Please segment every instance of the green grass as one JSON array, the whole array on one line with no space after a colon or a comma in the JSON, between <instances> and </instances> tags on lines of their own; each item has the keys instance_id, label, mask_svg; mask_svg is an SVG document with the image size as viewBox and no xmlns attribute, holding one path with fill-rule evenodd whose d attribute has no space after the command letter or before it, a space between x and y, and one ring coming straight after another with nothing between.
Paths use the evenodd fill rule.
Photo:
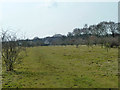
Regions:
<instances>
[{"instance_id":1,"label":"green grass","mask_svg":"<svg viewBox=\"0 0 120 90\"><path fill-rule=\"evenodd\" d=\"M15 70L17 71L13 72L5 72L4 66L3 69L3 88L29 88L117 88L118 86L118 78L117 74L118 68L118 64L117 60L118 54L118 50L115 48L110 49L108 52L103 48L99 46L94 46L92 50L91 46L89 49L87 46L79 46L79 49L74 46L41 46L39 47L27 48L28 56L27 56L23 59L21 64L17 65L16 64Z\"/></svg>"}]
</instances>

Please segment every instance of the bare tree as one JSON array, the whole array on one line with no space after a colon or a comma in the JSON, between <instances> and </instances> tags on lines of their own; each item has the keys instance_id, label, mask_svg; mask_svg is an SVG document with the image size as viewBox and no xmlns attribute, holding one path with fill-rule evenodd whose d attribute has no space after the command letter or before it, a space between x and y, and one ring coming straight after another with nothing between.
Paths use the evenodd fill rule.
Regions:
<instances>
[{"instance_id":1,"label":"bare tree","mask_svg":"<svg viewBox=\"0 0 120 90\"><path fill-rule=\"evenodd\" d=\"M2 31L2 59L4 60L6 68L6 71L13 71L14 69L14 64L19 63L19 62L22 58L21 56L20 58L20 53L23 49L24 48L20 45L22 44L17 41L18 40L16 34L15 33L11 33L7 31Z\"/></svg>"}]
</instances>

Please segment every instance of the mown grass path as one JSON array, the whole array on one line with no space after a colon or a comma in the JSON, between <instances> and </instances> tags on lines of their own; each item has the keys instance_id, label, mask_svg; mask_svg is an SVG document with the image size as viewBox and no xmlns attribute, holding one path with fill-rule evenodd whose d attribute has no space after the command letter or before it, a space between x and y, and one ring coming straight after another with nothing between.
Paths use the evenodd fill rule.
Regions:
<instances>
[{"instance_id":1,"label":"mown grass path","mask_svg":"<svg viewBox=\"0 0 120 90\"><path fill-rule=\"evenodd\" d=\"M79 46L79 48L75 48L75 46L39 46L41 47L37 47L29 48L27 50L28 54L29 55L24 58L22 63L16 66L16 72L7 72L3 71L3 87L7 87L32 88L113 88L118 87L118 80L117 71L118 66L117 64L118 50L114 48L110 49L108 53L105 49L104 49L98 46L94 46L93 48L89 48L86 46Z\"/></svg>"}]
</instances>

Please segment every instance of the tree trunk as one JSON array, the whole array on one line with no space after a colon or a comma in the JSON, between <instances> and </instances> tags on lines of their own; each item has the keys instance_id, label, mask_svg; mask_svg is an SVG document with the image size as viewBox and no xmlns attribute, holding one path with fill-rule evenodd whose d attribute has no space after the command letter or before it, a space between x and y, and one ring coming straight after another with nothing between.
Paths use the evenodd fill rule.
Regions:
<instances>
[{"instance_id":1,"label":"tree trunk","mask_svg":"<svg viewBox=\"0 0 120 90\"><path fill-rule=\"evenodd\" d=\"M13 71L14 69L13 68L13 64L11 64L6 67L6 71Z\"/></svg>"},{"instance_id":2,"label":"tree trunk","mask_svg":"<svg viewBox=\"0 0 120 90\"><path fill-rule=\"evenodd\" d=\"M77 43L76 48L78 48L78 44Z\"/></svg>"}]
</instances>

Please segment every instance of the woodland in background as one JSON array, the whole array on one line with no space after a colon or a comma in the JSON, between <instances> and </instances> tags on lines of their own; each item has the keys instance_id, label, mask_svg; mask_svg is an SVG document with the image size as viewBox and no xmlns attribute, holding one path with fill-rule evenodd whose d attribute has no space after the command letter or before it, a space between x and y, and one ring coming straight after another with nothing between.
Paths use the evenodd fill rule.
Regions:
<instances>
[{"instance_id":1,"label":"woodland in background","mask_svg":"<svg viewBox=\"0 0 120 90\"><path fill-rule=\"evenodd\" d=\"M120 23L116 23L111 21L107 22L105 21L101 22L96 25L92 25L88 26L86 23L83 28L77 28L73 29L73 32L67 32L69 33L65 36L66 35L56 34L51 37L47 37L43 38L35 37L34 38L30 40L31 39L22 40L18 40L19 45L27 47L40 46L57 45L76 45L77 48L79 44L80 45L89 45L87 46L98 45L105 46L113 48L113 47L117 47L119 46L119 42L118 38L119 38L120 31L119 26L120 28Z\"/></svg>"}]
</instances>

